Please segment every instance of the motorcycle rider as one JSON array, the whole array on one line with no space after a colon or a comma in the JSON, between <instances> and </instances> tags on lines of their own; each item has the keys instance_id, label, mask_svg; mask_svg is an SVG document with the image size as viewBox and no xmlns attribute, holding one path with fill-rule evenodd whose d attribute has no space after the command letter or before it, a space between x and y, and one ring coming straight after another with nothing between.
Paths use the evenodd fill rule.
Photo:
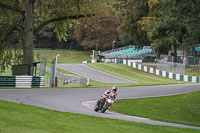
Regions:
<instances>
[{"instance_id":1,"label":"motorcycle rider","mask_svg":"<svg viewBox=\"0 0 200 133\"><path fill-rule=\"evenodd\" d=\"M108 95L109 95L113 96L114 100L116 99L117 95L117 87L112 87L112 88L107 90L102 97L104 98Z\"/></svg>"},{"instance_id":2,"label":"motorcycle rider","mask_svg":"<svg viewBox=\"0 0 200 133\"><path fill-rule=\"evenodd\" d=\"M114 102L117 96L117 87L112 87L112 88L107 90L104 94L103 96L102 94L100 101L99 99L99 103L103 98L104 100L107 96L111 95L109 96L112 96L114 99L113 98ZM103 104L102 103L102 105L103 105Z\"/></svg>"},{"instance_id":3,"label":"motorcycle rider","mask_svg":"<svg viewBox=\"0 0 200 133\"><path fill-rule=\"evenodd\" d=\"M94 110L97 111L102 109L104 104L107 97L112 97L112 98L114 102L117 96L117 87L112 87L112 88L107 90L104 94L104 95L101 96L100 100L97 101L97 105L96 105Z\"/></svg>"}]
</instances>

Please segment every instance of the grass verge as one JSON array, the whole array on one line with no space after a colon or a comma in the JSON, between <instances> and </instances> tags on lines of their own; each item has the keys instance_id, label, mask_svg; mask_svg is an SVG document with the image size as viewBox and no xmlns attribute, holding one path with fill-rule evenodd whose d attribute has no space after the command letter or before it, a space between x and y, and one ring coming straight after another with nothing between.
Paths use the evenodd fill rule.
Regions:
<instances>
[{"instance_id":1,"label":"grass verge","mask_svg":"<svg viewBox=\"0 0 200 133\"><path fill-rule=\"evenodd\" d=\"M157 126L150 125L131 122L119 120L109 119L90 116L77 114L58 112L36 107L2 101L0 101L0 132L5 133L50 133L54 132L59 133L98 133L102 132L115 133L120 133L124 132L129 133L189 133L198 133L199 130L177 128L173 127Z\"/></svg>"},{"instance_id":2,"label":"grass verge","mask_svg":"<svg viewBox=\"0 0 200 133\"><path fill-rule=\"evenodd\" d=\"M111 74L117 76L137 82L138 83L126 84L119 84L120 87L121 85L128 86L137 86L154 85L161 85L174 84L178 84L185 83L187 82L178 81L166 78L152 74L141 71L138 70L128 66L121 64L110 64L102 63L100 64L87 64L87 66L91 67L98 70ZM118 86L117 84L116 86Z\"/></svg>"},{"instance_id":3,"label":"grass verge","mask_svg":"<svg viewBox=\"0 0 200 133\"><path fill-rule=\"evenodd\" d=\"M90 79L89 82L90 83L89 86L82 86L85 87L105 87L118 86L118 87L123 86L132 86L135 84L129 83L130 84L126 83L128 84L124 83L120 84L104 83L100 82ZM63 73L72 75L80 77L84 77L83 76L76 74L70 72L59 68L57 68L58 71Z\"/></svg>"},{"instance_id":4,"label":"grass verge","mask_svg":"<svg viewBox=\"0 0 200 133\"><path fill-rule=\"evenodd\" d=\"M154 85L158 85L177 84L181 84L186 83L188 82L183 82L170 79L161 77L156 75L151 74L141 71L140 71L128 66L120 64L107 64L100 63L96 64L87 64L87 66L91 67L98 70L103 71L110 74L114 75L137 82L138 83L104 83L100 82L90 79L90 83L89 87L107 87L116 86L120 87L125 86L143 86ZM74 74L65 70L59 68L58 71L62 72L63 73L69 74L81 77L80 75Z\"/></svg>"},{"instance_id":5,"label":"grass verge","mask_svg":"<svg viewBox=\"0 0 200 133\"><path fill-rule=\"evenodd\" d=\"M51 65L51 61L55 58L57 54L61 54L60 55L58 58L58 63L60 64L65 63L63 64L70 63L81 63L83 61L91 59L90 55L93 53L90 51L67 51L51 50L34 50L34 56L35 54L34 59L36 61L40 61L40 57L41 59L42 55L46 55L48 57L47 60L47 66L50 66Z\"/></svg>"},{"instance_id":6,"label":"grass verge","mask_svg":"<svg viewBox=\"0 0 200 133\"><path fill-rule=\"evenodd\" d=\"M34 61L36 62L40 62L40 58L44 55L48 56L47 57L47 66L50 67L51 67L51 63L54 58L55 58L57 54L61 54L60 55L58 58L58 63L62 64L62 63L66 64L67 63L81 63L82 61L89 60L91 59L90 55L93 53L90 51L69 51L53 50L34 50ZM10 67L6 69L4 73L0 73L1 76L11 76L12 74L11 67Z\"/></svg>"},{"instance_id":7,"label":"grass verge","mask_svg":"<svg viewBox=\"0 0 200 133\"><path fill-rule=\"evenodd\" d=\"M120 112L121 113L130 115L134 116L138 116L152 119L157 120L171 122L184 124L189 125L200 126L200 91L196 92L194 92L185 94L168 96L162 97L148 98L132 99L128 99L118 100L117 102L113 104L112 109L114 111Z\"/></svg>"}]
</instances>

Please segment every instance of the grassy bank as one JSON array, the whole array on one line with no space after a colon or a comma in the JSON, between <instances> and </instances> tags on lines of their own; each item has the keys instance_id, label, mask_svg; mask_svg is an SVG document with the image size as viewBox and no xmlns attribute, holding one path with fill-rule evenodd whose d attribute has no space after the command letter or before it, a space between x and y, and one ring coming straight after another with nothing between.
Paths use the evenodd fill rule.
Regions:
<instances>
[{"instance_id":1,"label":"grassy bank","mask_svg":"<svg viewBox=\"0 0 200 133\"><path fill-rule=\"evenodd\" d=\"M123 84L126 86L130 86L147 85L160 85L169 84L173 84L186 83L184 82L178 81L166 78L152 74L141 71L138 70L128 66L121 64L109 64L103 63L105 64L87 64L88 66L110 74L117 76L137 82L138 83L128 84Z\"/></svg>"},{"instance_id":2,"label":"grassy bank","mask_svg":"<svg viewBox=\"0 0 200 133\"><path fill-rule=\"evenodd\" d=\"M41 57L44 55L46 55L48 57L47 60L47 66L50 67L51 65L52 60L56 57L57 54L61 54L60 55L58 58L58 63L81 63L82 61L89 60L91 59L90 55L93 53L90 51L69 51L53 50L34 50L34 62L40 62ZM11 66L9 69L8 67L4 73L0 73L0 76L10 76L12 75L11 68Z\"/></svg>"},{"instance_id":3,"label":"grassy bank","mask_svg":"<svg viewBox=\"0 0 200 133\"><path fill-rule=\"evenodd\" d=\"M88 87L104 87L119 86L117 87L124 86L139 86L156 85L160 85L173 84L177 84L184 83L186 82L182 82L165 78L144 72L140 71L122 64L101 64L97 63L99 64L87 64L87 66L103 71L111 74L114 75L127 79L137 82L138 83L104 83L100 82L90 79L90 86ZM79 76L79 75L71 73L67 71L60 69L57 70L63 73L70 74L77 76Z\"/></svg>"},{"instance_id":4,"label":"grassy bank","mask_svg":"<svg viewBox=\"0 0 200 133\"><path fill-rule=\"evenodd\" d=\"M40 61L40 57L41 59L42 55L44 55L48 56L47 61L47 65L50 66L51 62L56 56L57 54L61 54L60 55L58 58L58 63L62 64L63 63L69 64L72 63L81 63L82 61L89 60L91 59L90 55L93 53L90 51L67 51L51 50L34 50L34 60L36 61Z\"/></svg>"},{"instance_id":5,"label":"grassy bank","mask_svg":"<svg viewBox=\"0 0 200 133\"><path fill-rule=\"evenodd\" d=\"M150 98L133 99L129 99L119 100L112 106L112 110L125 114L153 119L156 120L172 122L176 123L180 123L189 125L200 126L200 91L196 92L194 92L185 94L162 97Z\"/></svg>"},{"instance_id":6,"label":"grassy bank","mask_svg":"<svg viewBox=\"0 0 200 133\"><path fill-rule=\"evenodd\" d=\"M5 133L53 133L51 132L60 133L100 133L104 132L113 133L120 133L124 132L129 133L189 133L198 133L198 130L186 129L176 128L172 127L156 126L125 121L88 116L84 115L68 113L58 112L36 107L19 104L11 103L3 101L0 101L0 132Z\"/></svg>"}]
</instances>

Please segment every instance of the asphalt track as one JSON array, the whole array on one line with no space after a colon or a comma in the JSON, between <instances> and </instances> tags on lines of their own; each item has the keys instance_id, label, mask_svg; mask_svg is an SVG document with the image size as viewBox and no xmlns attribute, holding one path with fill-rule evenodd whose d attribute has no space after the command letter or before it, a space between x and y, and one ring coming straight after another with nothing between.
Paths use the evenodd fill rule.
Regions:
<instances>
[{"instance_id":1,"label":"asphalt track","mask_svg":"<svg viewBox=\"0 0 200 133\"><path fill-rule=\"evenodd\" d=\"M78 89L0 89L0 99L3 100L13 102L30 105L36 106L58 111L65 112L69 112L101 117L117 119L142 123L157 125L171 126L175 127L186 128L200 129L200 127L189 126L185 125L171 123L155 121L149 119L125 115L108 111L104 113L95 112L93 109L94 104L99 98L108 88L82 88ZM184 85L176 84L178 85L171 85L153 86L131 87L119 87L118 92L118 99L136 98L149 97L155 97L159 96L179 94L196 91L200 91L200 84Z\"/></svg>"},{"instance_id":2,"label":"asphalt track","mask_svg":"<svg viewBox=\"0 0 200 133\"><path fill-rule=\"evenodd\" d=\"M83 64L58 64L57 67L61 68L61 69L69 71L73 73L75 73L82 76L87 77L96 81L98 81L104 83L136 83L136 82L121 78L110 74L106 73L103 72L89 67Z\"/></svg>"}]
</instances>

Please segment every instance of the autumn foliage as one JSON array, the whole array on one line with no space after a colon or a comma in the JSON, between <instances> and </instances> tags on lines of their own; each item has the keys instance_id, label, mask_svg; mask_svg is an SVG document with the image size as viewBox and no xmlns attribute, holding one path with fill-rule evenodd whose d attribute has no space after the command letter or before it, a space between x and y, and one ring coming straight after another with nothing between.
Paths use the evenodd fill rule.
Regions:
<instances>
[{"instance_id":1,"label":"autumn foliage","mask_svg":"<svg viewBox=\"0 0 200 133\"><path fill-rule=\"evenodd\" d=\"M118 25L119 27L119 20L117 16L113 13L110 11L103 14L96 14L96 16L91 18L86 18L79 20L75 27L75 32L74 32L76 40L77 40L84 49L93 49L97 50L108 49L112 47L113 41L117 39L118 35L117 30Z\"/></svg>"}]
</instances>

